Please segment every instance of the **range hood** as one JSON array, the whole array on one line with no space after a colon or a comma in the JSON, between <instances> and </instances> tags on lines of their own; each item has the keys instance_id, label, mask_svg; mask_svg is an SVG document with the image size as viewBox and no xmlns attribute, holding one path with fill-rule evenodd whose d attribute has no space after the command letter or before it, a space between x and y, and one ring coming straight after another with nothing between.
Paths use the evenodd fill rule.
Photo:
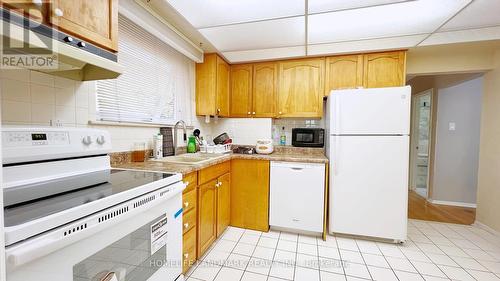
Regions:
<instances>
[{"instance_id":1,"label":"range hood","mask_svg":"<svg viewBox=\"0 0 500 281\"><path fill-rule=\"evenodd\" d=\"M116 54L100 48L90 43L85 42L84 47L80 47L74 40L68 40L71 36L47 26L29 20L4 9L0 9L0 24L2 24L0 31L1 39L0 50L2 58L2 67L7 69L4 64L3 57L6 57L5 46L25 46L22 48L8 48L9 57L24 57L34 56L38 55L31 50L42 50L42 53L49 54L53 60L53 65L41 67L27 63L16 64L15 66L79 81L110 79L116 78L124 71L124 67L117 63L117 58ZM5 41L8 45L4 44Z\"/></svg>"}]
</instances>

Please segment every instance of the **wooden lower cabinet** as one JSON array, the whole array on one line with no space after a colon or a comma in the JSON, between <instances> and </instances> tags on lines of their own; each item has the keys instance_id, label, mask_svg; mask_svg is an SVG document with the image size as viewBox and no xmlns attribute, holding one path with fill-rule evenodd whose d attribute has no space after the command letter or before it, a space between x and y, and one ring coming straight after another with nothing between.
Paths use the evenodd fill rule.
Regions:
<instances>
[{"instance_id":1,"label":"wooden lower cabinet","mask_svg":"<svg viewBox=\"0 0 500 281\"><path fill-rule=\"evenodd\" d=\"M269 231L269 188L270 162L266 160L255 160L233 159L231 165L231 204L234 208L231 208L231 226L262 231Z\"/></svg>"},{"instance_id":2,"label":"wooden lower cabinet","mask_svg":"<svg viewBox=\"0 0 500 281\"><path fill-rule=\"evenodd\" d=\"M184 191L182 197L183 207L183 273L187 271L197 258L197 216L198 212L197 203L197 173L196 172L183 176L183 181L188 185Z\"/></svg>"},{"instance_id":3,"label":"wooden lower cabinet","mask_svg":"<svg viewBox=\"0 0 500 281\"><path fill-rule=\"evenodd\" d=\"M210 246L215 240L217 236L216 221L217 223L217 211L216 207L217 201L217 186L218 181L215 179L203 184L198 187L198 225L197 223L198 231L198 235L197 248L198 256L202 256Z\"/></svg>"},{"instance_id":4,"label":"wooden lower cabinet","mask_svg":"<svg viewBox=\"0 0 500 281\"><path fill-rule=\"evenodd\" d=\"M183 273L187 272L188 269L195 263L197 259L196 252L196 239L197 235L195 227L183 235Z\"/></svg>"},{"instance_id":5,"label":"wooden lower cabinet","mask_svg":"<svg viewBox=\"0 0 500 281\"><path fill-rule=\"evenodd\" d=\"M231 174L227 173L222 176L218 178L217 197L217 236L219 237L230 224L230 208Z\"/></svg>"}]
</instances>

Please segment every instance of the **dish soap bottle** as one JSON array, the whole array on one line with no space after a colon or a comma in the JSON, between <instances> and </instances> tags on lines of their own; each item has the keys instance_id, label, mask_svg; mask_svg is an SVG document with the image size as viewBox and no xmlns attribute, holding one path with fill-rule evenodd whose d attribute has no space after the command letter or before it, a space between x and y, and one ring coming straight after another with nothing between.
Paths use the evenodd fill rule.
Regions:
<instances>
[{"instance_id":1,"label":"dish soap bottle","mask_svg":"<svg viewBox=\"0 0 500 281\"><path fill-rule=\"evenodd\" d=\"M194 136L190 136L188 141L187 150L188 153L195 153L196 151L196 138Z\"/></svg>"},{"instance_id":2,"label":"dish soap bottle","mask_svg":"<svg viewBox=\"0 0 500 281\"><path fill-rule=\"evenodd\" d=\"M286 145L286 138L285 131L285 127L282 127L282 131L280 137L280 145L282 145L282 146Z\"/></svg>"}]
</instances>

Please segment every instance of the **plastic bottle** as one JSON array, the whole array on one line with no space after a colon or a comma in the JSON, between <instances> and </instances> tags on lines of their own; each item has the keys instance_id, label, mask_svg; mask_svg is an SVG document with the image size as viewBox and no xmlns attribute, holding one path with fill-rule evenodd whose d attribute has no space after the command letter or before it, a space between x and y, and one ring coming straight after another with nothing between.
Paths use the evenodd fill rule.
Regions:
<instances>
[{"instance_id":1,"label":"plastic bottle","mask_svg":"<svg viewBox=\"0 0 500 281\"><path fill-rule=\"evenodd\" d=\"M190 153L195 153L196 151L196 138L194 136L190 136L189 139L187 148L187 152Z\"/></svg>"},{"instance_id":2,"label":"plastic bottle","mask_svg":"<svg viewBox=\"0 0 500 281\"><path fill-rule=\"evenodd\" d=\"M285 127L282 127L282 129L280 137L280 145L284 145L282 146L286 145L286 138L285 131Z\"/></svg>"}]
</instances>

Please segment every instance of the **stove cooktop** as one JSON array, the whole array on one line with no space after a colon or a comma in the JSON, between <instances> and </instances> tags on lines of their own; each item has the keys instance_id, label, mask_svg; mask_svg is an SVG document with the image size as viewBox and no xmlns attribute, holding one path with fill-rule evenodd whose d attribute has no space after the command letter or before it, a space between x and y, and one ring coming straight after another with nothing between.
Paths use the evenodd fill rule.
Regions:
<instances>
[{"instance_id":1,"label":"stove cooktop","mask_svg":"<svg viewBox=\"0 0 500 281\"><path fill-rule=\"evenodd\" d=\"M174 176L177 174L169 173L129 170L110 169L43 182L4 189L4 222L6 227L19 225L93 202L134 189L141 186Z\"/></svg>"}]
</instances>

